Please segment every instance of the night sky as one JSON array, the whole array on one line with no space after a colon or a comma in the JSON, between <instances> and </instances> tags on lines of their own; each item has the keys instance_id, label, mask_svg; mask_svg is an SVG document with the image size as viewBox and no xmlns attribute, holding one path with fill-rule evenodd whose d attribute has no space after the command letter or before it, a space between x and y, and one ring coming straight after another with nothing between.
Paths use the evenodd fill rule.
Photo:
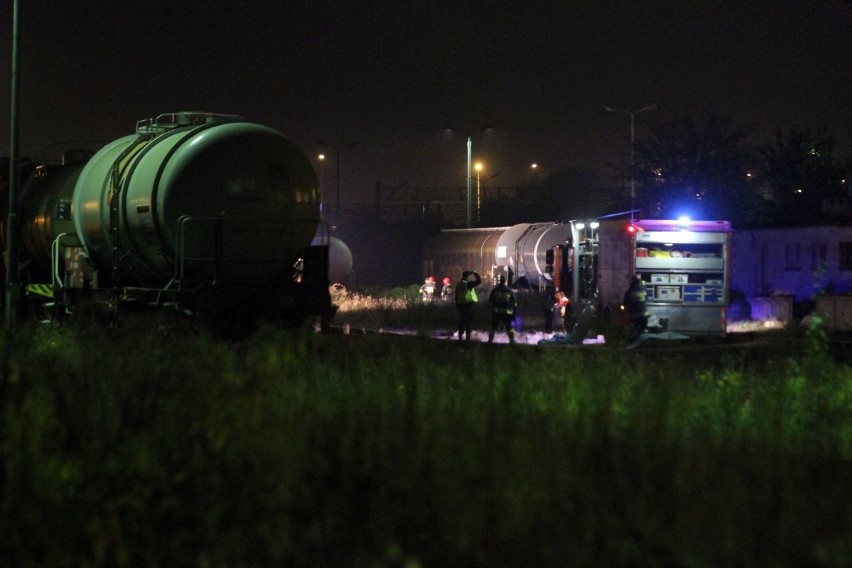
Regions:
<instances>
[{"instance_id":1,"label":"night sky","mask_svg":"<svg viewBox=\"0 0 852 568\"><path fill-rule=\"evenodd\" d=\"M486 164L482 176L495 185L530 183L532 161L540 164L539 177L565 167L604 167L608 163L627 163L629 152L629 116L602 110L604 105L632 111L654 103L658 109L636 115L637 139L651 122L715 112L754 128L757 142L769 141L775 128L830 129L838 136L838 158L852 155L852 3L842 0L464 2L192 1L71 1L20 0L20 152L33 158L52 159L68 146L96 145L133 132L136 121L172 111L195 110L238 114L281 130L314 158L322 150L331 156L322 175L333 176L334 153L317 145L317 139L340 145L343 203L368 199L376 183L427 187L464 185L466 166L465 134L447 132L448 125L462 132L493 124L495 129L473 136L474 159ZM0 12L0 74L3 78L0 152L8 154L12 1L5 1Z\"/></svg>"}]
</instances>

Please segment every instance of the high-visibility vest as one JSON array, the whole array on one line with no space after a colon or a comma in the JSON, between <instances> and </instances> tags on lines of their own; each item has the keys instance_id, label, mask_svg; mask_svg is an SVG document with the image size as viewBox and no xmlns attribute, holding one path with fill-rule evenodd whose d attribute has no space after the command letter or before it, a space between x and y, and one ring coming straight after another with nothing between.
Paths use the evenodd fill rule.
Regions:
<instances>
[{"instance_id":1,"label":"high-visibility vest","mask_svg":"<svg viewBox=\"0 0 852 568\"><path fill-rule=\"evenodd\" d=\"M456 304L472 304L478 302L478 297L474 288L469 285L466 281L462 281L456 286L455 297Z\"/></svg>"}]
</instances>

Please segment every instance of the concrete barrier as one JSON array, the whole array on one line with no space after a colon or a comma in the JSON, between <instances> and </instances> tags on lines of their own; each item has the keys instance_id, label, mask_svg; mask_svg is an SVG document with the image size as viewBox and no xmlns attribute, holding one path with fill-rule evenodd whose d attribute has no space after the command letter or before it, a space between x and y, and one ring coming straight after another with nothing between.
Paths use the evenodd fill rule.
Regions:
<instances>
[{"instance_id":1,"label":"concrete barrier","mask_svg":"<svg viewBox=\"0 0 852 568\"><path fill-rule=\"evenodd\" d=\"M821 315L825 318L826 328L834 330L852 330L852 296L821 296L816 298L815 312Z\"/></svg>"}]
</instances>

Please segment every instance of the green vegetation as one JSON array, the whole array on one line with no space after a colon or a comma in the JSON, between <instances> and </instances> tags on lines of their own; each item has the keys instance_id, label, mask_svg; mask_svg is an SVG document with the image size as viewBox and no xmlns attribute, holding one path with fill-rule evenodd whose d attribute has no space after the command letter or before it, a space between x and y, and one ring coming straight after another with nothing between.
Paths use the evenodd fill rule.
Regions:
<instances>
[{"instance_id":1,"label":"green vegetation","mask_svg":"<svg viewBox=\"0 0 852 568\"><path fill-rule=\"evenodd\" d=\"M680 346L661 350L470 345L462 352L455 342L413 337L329 334L263 328L241 343L224 342L186 323L139 317L121 320L119 328L81 331L44 325L23 330L14 346L1 420L0 564L8 566L741 566L849 566L852 558L852 368L833 358L817 326L800 342L782 338L761 346L706 350Z\"/></svg>"}]
</instances>

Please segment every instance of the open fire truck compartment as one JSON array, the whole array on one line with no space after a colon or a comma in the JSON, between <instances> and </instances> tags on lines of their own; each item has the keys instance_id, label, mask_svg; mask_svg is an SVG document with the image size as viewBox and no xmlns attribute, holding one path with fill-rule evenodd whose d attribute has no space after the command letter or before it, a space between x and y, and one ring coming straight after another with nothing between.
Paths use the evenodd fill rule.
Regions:
<instances>
[{"instance_id":1,"label":"open fire truck compartment","mask_svg":"<svg viewBox=\"0 0 852 568\"><path fill-rule=\"evenodd\" d=\"M424 275L450 276L456 282L464 270L475 270L492 282L502 273L514 287L531 292L548 294L552 299L563 296L570 300L572 317L576 321L582 315L597 312L619 313L630 274L640 274L647 288L647 304L652 320L664 329L689 334L725 334L731 270L731 225L726 221L640 220L601 218L561 222L524 223L506 227L444 230L424 244Z\"/></svg>"},{"instance_id":2,"label":"open fire truck compartment","mask_svg":"<svg viewBox=\"0 0 852 568\"><path fill-rule=\"evenodd\" d=\"M630 275L639 273L647 289L647 306L653 320L663 329L689 334L724 334L727 326L726 315L729 298L731 257L731 225L726 221L648 220L593 220L589 221L571 221L571 241L555 251L554 284L571 298L574 314L581 313L585 305L608 310L619 310Z\"/></svg>"}]
</instances>

